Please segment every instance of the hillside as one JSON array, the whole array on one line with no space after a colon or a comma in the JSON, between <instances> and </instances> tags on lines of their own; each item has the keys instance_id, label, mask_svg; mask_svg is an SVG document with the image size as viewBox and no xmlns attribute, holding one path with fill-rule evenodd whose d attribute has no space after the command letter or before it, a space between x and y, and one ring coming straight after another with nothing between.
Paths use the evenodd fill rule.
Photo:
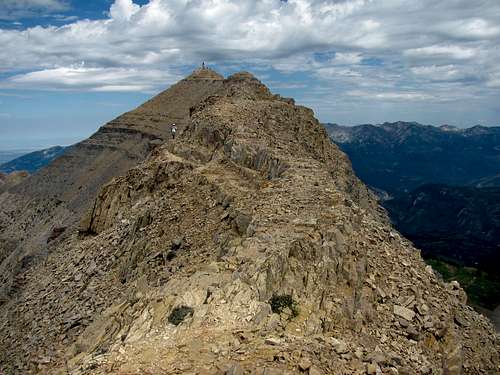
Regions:
<instances>
[{"instance_id":1,"label":"hillside","mask_svg":"<svg viewBox=\"0 0 500 375\"><path fill-rule=\"evenodd\" d=\"M0 369L5 373L140 374L331 374L425 373L470 374L498 371L500 343L489 321L465 305L466 295L457 283L443 283L422 260L418 251L392 228L370 191L356 177L347 158L331 141L311 110L273 94L250 73L238 73L226 78L207 80L203 98L198 91L175 103L185 108L181 131L175 140L164 137L143 160L103 185L84 208L71 215L71 222L78 217L78 226L53 227L44 254L21 258L9 292L0 308ZM129 144L140 141L130 129L145 129L138 116L127 132ZM59 181L60 169L44 168L46 181ZM156 102L179 88L174 86L142 107L151 110ZM66 171L65 180L88 171ZM41 215L57 215L57 210Z\"/></svg>"},{"instance_id":2,"label":"hillside","mask_svg":"<svg viewBox=\"0 0 500 375\"><path fill-rule=\"evenodd\" d=\"M437 127L405 122L397 122L378 125L363 125L348 127L331 124L325 125L334 142L349 155L356 173L364 182L393 196L410 191L424 184L433 183L476 186L484 179L496 181L493 177L500 175L500 127L487 127L477 126L465 129L460 129L448 126Z\"/></svg>"},{"instance_id":3,"label":"hillside","mask_svg":"<svg viewBox=\"0 0 500 375\"><path fill-rule=\"evenodd\" d=\"M120 116L102 127L91 137L73 146L48 166L0 196L0 276L0 300L12 294L17 287L13 276L22 265L21 259L37 259L47 254L47 240L52 234L53 228L74 228L95 197L100 188L112 178L124 173L145 159L150 152L170 136L170 123L175 122L181 131L188 119L190 107L218 91L223 78L214 72L206 70L196 72L137 108ZM62 234L63 239L69 231Z\"/></svg>"},{"instance_id":4,"label":"hillside","mask_svg":"<svg viewBox=\"0 0 500 375\"><path fill-rule=\"evenodd\" d=\"M45 166L51 162L56 158L61 155L62 155L66 148L59 146L54 146L46 149L25 154L7 162L0 164L0 172L6 173L10 173L16 171L26 171L31 174L35 172Z\"/></svg>"},{"instance_id":5,"label":"hillside","mask_svg":"<svg viewBox=\"0 0 500 375\"><path fill-rule=\"evenodd\" d=\"M422 254L449 279L461 279L474 304L494 308L500 303L500 296L497 291L499 283L496 266L500 258L499 206L500 198L498 194L500 163L500 128L476 126L465 130L449 126L433 127L413 123L397 122L378 125L363 125L352 127L344 127L332 124L326 126L332 138L350 157L356 174L375 191L397 229L422 249Z\"/></svg>"},{"instance_id":6,"label":"hillside","mask_svg":"<svg viewBox=\"0 0 500 375\"><path fill-rule=\"evenodd\" d=\"M21 150L0 150L0 164L3 164L14 159L23 155L30 152L31 151Z\"/></svg>"},{"instance_id":7,"label":"hillside","mask_svg":"<svg viewBox=\"0 0 500 375\"><path fill-rule=\"evenodd\" d=\"M482 305L494 309L500 302L500 280L498 276L498 264L500 264L500 188L455 187L444 185L423 185L417 189L396 199L389 200L384 203L395 226L422 251L424 256L436 261L443 260L454 265L450 266L451 270L442 269L443 276L459 277L459 272L472 273L466 287L474 304ZM483 276L479 270L487 272ZM462 269L463 265L470 269Z\"/></svg>"},{"instance_id":8,"label":"hillside","mask_svg":"<svg viewBox=\"0 0 500 375\"><path fill-rule=\"evenodd\" d=\"M1 193L9 189L23 181L23 180L29 176L29 174L25 171L16 171L18 172L13 172L8 174L0 172L0 193Z\"/></svg>"},{"instance_id":9,"label":"hillside","mask_svg":"<svg viewBox=\"0 0 500 375\"><path fill-rule=\"evenodd\" d=\"M417 246L434 255L456 260L463 264L474 266L480 265L483 269L491 268L492 272L500 261L500 188L488 188L456 187L432 184L422 186L408 194L397 199L389 200L384 204L395 224L403 234L413 241Z\"/></svg>"}]
</instances>

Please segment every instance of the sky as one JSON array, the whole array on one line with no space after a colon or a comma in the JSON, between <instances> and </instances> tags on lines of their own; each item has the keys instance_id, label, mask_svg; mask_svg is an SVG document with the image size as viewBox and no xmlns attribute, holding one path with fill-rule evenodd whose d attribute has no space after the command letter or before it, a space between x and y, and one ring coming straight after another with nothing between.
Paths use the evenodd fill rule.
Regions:
<instances>
[{"instance_id":1,"label":"sky","mask_svg":"<svg viewBox=\"0 0 500 375\"><path fill-rule=\"evenodd\" d=\"M403 120L435 125L448 124L460 127L500 125L500 0L150 0L0 0L0 150L41 148L59 144L70 144L87 137L116 116L133 108L187 75L204 61L210 67L225 75L242 70L250 71L274 92L295 98L298 103L312 108L320 121L349 125Z\"/></svg>"}]
</instances>

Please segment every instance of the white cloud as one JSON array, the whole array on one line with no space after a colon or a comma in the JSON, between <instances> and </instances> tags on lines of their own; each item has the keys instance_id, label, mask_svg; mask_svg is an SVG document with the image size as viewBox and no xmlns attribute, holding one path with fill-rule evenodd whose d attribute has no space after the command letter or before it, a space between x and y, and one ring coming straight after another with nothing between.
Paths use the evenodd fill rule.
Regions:
<instances>
[{"instance_id":1,"label":"white cloud","mask_svg":"<svg viewBox=\"0 0 500 375\"><path fill-rule=\"evenodd\" d=\"M466 67L461 66L457 65L432 65L430 66L420 66L411 68L411 72L417 76L424 79L428 79L434 81L455 81L468 79L471 80L477 80L481 78L481 72L477 71L472 71Z\"/></svg>"},{"instance_id":2,"label":"white cloud","mask_svg":"<svg viewBox=\"0 0 500 375\"><path fill-rule=\"evenodd\" d=\"M132 16L140 10L140 6L133 3L132 0L116 0L111 6L110 11L110 15L112 19L120 21L129 21Z\"/></svg>"},{"instance_id":3,"label":"white cloud","mask_svg":"<svg viewBox=\"0 0 500 375\"><path fill-rule=\"evenodd\" d=\"M262 72L272 68L287 74L297 72L307 74L334 89L339 94L356 90L381 93L379 99L395 100L400 91L402 99L433 100L436 89L443 93L452 89L454 95L495 95L498 85L497 62L500 58L500 2L496 0L482 0L478 3L468 0L438 1L432 0L290 0L286 2L278 0L151 0L141 7L130 0L114 0L107 16L100 20L78 20L61 27L35 27L23 30L0 30L0 72L12 77L0 80L0 87L37 89L114 90L154 90L177 78L179 67L207 62L224 66L244 64ZM44 7L58 13L69 3L59 0L20 0L31 7ZM11 8L18 0L7 0Z\"/></svg>"},{"instance_id":4,"label":"white cloud","mask_svg":"<svg viewBox=\"0 0 500 375\"><path fill-rule=\"evenodd\" d=\"M344 64L351 65L358 64L362 61L362 57L361 53L357 52L353 53L344 53L338 52L340 53L336 53L333 62L335 64L343 65Z\"/></svg>"},{"instance_id":5,"label":"white cloud","mask_svg":"<svg viewBox=\"0 0 500 375\"><path fill-rule=\"evenodd\" d=\"M460 46L456 45L433 45L431 46L408 49L403 53L407 56L420 58L419 57L425 58L432 57L443 57L453 59L469 59L475 57L478 53L473 49Z\"/></svg>"},{"instance_id":6,"label":"white cloud","mask_svg":"<svg viewBox=\"0 0 500 375\"><path fill-rule=\"evenodd\" d=\"M13 76L3 83L4 87L19 87L27 89L54 89L58 90L85 89L92 91L153 91L159 86L165 86L174 82L181 77L158 70L143 70L120 68L87 68L83 66L49 69Z\"/></svg>"},{"instance_id":7,"label":"white cloud","mask_svg":"<svg viewBox=\"0 0 500 375\"><path fill-rule=\"evenodd\" d=\"M474 39L492 38L497 37L500 33L500 26L497 24L495 25L488 21L482 18L474 18L470 19L455 20L443 23L436 28L452 37Z\"/></svg>"},{"instance_id":8,"label":"white cloud","mask_svg":"<svg viewBox=\"0 0 500 375\"><path fill-rule=\"evenodd\" d=\"M435 99L435 96L429 94L418 92L402 92L404 91L396 92L373 92L357 90L353 90L346 93L351 96L372 99L388 101L423 101L433 99Z\"/></svg>"}]
</instances>

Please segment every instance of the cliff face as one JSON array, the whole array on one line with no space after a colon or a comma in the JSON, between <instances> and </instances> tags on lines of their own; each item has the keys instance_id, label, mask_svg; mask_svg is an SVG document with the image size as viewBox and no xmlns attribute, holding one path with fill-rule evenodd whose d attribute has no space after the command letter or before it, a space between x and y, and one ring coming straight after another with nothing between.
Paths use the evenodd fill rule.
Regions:
<instances>
[{"instance_id":1,"label":"cliff face","mask_svg":"<svg viewBox=\"0 0 500 375\"><path fill-rule=\"evenodd\" d=\"M422 261L417 250L392 229L365 186L356 178L345 155L334 146L310 110L274 95L249 73L241 73L217 82L217 94L192 104L178 137L154 149L146 160L105 185L81 219L76 230L68 229L50 242L50 252L43 261L24 265L17 275L17 298L6 300L0 308L2 327L0 331L0 367L5 373L141 374L145 373L240 374L259 374L444 373L454 374L498 371L498 340L489 322L465 305L465 295L457 284L443 284ZM154 99L142 107L156 107Z\"/></svg>"}]
</instances>

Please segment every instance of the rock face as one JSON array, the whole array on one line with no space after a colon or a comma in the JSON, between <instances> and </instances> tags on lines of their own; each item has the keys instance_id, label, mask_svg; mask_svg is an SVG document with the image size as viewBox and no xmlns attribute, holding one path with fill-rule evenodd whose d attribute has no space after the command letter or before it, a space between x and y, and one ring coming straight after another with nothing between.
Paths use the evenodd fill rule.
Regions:
<instances>
[{"instance_id":1,"label":"rock face","mask_svg":"<svg viewBox=\"0 0 500 375\"><path fill-rule=\"evenodd\" d=\"M216 94L199 100L191 106L178 138L155 148L145 161L104 185L75 228L69 227L50 243L50 252L41 262L26 260L16 275L18 282L16 298L7 298L0 308L0 369L5 373L136 374L152 373L183 374L289 374L442 373L455 374L499 371L498 340L489 322L465 305L465 295L457 284L443 284L423 262L418 252L392 228L367 188L354 176L348 158L334 146L310 110L273 94L252 75L243 72L222 80L207 79Z\"/></svg>"}]
</instances>

